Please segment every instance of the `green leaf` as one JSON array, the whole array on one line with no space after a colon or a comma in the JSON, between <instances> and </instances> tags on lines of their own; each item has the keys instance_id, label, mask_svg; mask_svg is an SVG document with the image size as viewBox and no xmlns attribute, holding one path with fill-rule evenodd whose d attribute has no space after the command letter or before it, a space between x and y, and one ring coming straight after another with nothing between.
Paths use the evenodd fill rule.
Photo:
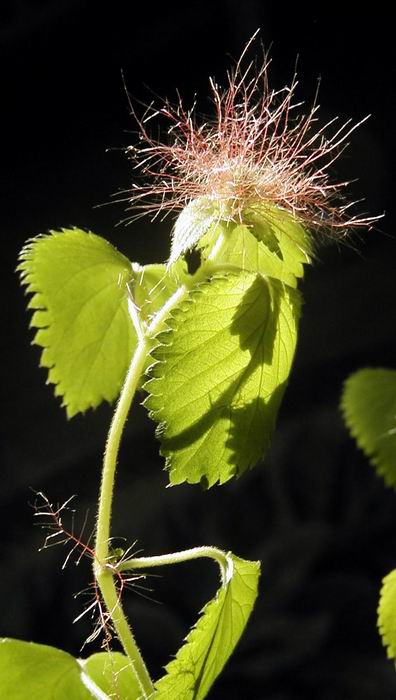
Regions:
<instances>
[{"instance_id":1,"label":"green leaf","mask_svg":"<svg viewBox=\"0 0 396 700\"><path fill-rule=\"evenodd\" d=\"M84 660L80 660L81 667L90 679L107 695L112 698L118 698L121 700L138 700L141 696L141 691L137 679L127 658L124 654L117 652L104 652L97 653Z\"/></svg>"},{"instance_id":2,"label":"green leaf","mask_svg":"<svg viewBox=\"0 0 396 700\"><path fill-rule=\"evenodd\" d=\"M271 262L268 254L266 264L269 268L262 270L267 274L294 286L292 279L303 277L305 265L311 262L312 248L310 236L304 227L289 213L277 207L254 208L244 214L244 222L254 237L272 253ZM279 276L274 271L280 260ZM273 266L274 272L270 272Z\"/></svg>"},{"instance_id":3,"label":"green leaf","mask_svg":"<svg viewBox=\"0 0 396 700\"><path fill-rule=\"evenodd\" d=\"M9 700L90 700L94 697L84 684L82 678L82 670L77 660L66 652L47 646L12 639L2 638L0 642L0 697Z\"/></svg>"},{"instance_id":4,"label":"green leaf","mask_svg":"<svg viewBox=\"0 0 396 700\"><path fill-rule=\"evenodd\" d=\"M387 649L387 654L388 658L396 659L396 570L392 570L383 580L378 611L378 625L380 633L382 637L383 644Z\"/></svg>"},{"instance_id":5,"label":"green leaf","mask_svg":"<svg viewBox=\"0 0 396 700\"><path fill-rule=\"evenodd\" d=\"M377 471L384 479L387 485L396 488L396 371L388 369L362 369L350 376L344 386L341 404L346 424L360 447L370 459Z\"/></svg>"},{"instance_id":6,"label":"green leaf","mask_svg":"<svg viewBox=\"0 0 396 700\"><path fill-rule=\"evenodd\" d=\"M203 257L207 258L221 233L225 239L225 243L220 252L216 257L216 263L227 263L247 271L258 272L277 279L292 287L296 287L299 278L303 278L304 270L304 265L310 262L312 253L310 236L301 224L289 214L281 209L267 206L248 210L243 213L241 224L221 221L214 223L202 238L198 244L202 251Z\"/></svg>"},{"instance_id":7,"label":"green leaf","mask_svg":"<svg viewBox=\"0 0 396 700\"><path fill-rule=\"evenodd\" d=\"M257 589L260 570L259 562L245 561L229 553L228 558L228 571L226 580L214 599L206 605L197 624L189 633L184 644L175 657L166 667L167 674L155 684L156 689L155 700L203 700L233 651L245 627L257 596Z\"/></svg>"},{"instance_id":8,"label":"green leaf","mask_svg":"<svg viewBox=\"0 0 396 700\"><path fill-rule=\"evenodd\" d=\"M27 292L34 294L28 307L35 310L31 323L38 330L33 342L42 347L41 366L49 368L48 382L56 385L55 394L61 396L69 416L96 406L104 399L110 402L116 398L122 385L136 342L136 334L129 315L127 283L132 277L131 263L104 239L78 229L71 229L36 238L22 250L20 269L23 284L27 286Z\"/></svg>"},{"instance_id":9,"label":"green leaf","mask_svg":"<svg viewBox=\"0 0 396 700\"><path fill-rule=\"evenodd\" d=\"M193 288L185 302L178 307L168 322L168 329L158 336L158 345L152 353L155 362L149 371L151 377L144 387L150 395L144 401L152 417L160 423L158 433L162 442L162 454L166 457L172 485L186 481L211 486L217 481L224 482L255 464L267 449L291 366L296 343L300 301L298 292L278 282L253 273L242 272L238 275L216 277Z\"/></svg>"}]
</instances>

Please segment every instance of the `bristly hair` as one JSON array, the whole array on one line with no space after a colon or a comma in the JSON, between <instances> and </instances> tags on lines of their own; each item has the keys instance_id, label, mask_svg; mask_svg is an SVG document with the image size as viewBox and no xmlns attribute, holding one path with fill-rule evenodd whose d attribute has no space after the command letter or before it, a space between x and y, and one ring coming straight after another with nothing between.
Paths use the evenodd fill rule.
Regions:
<instances>
[{"instance_id":1,"label":"bristly hair","mask_svg":"<svg viewBox=\"0 0 396 700\"><path fill-rule=\"evenodd\" d=\"M281 207L312 230L328 233L344 233L353 228L367 226L380 217L349 216L349 210L353 203L346 203L341 193L348 182L332 182L329 169L342 152L350 135L367 117L353 125L350 119L338 127L336 117L319 128L317 116L319 106L315 101L308 113L296 115L295 110L303 104L294 101L297 84L296 74L290 86L277 91L271 90L268 83L269 55L263 50L263 64L259 70L253 60L244 68L247 52L256 36L257 31L247 45L236 65L228 74L228 85L223 90L214 79L210 79L211 95L215 113L213 118L199 122L195 104L187 111L180 97L174 106L167 100L159 110L149 105L141 119L130 106L139 128L139 143L126 149L138 177L127 193L128 211L136 212L125 221L131 221L146 213L153 217L180 210L192 201L203 196L217 207L220 218L241 223L244 209L263 204ZM148 123L160 115L168 121L167 143L150 134Z\"/></svg>"},{"instance_id":2,"label":"bristly hair","mask_svg":"<svg viewBox=\"0 0 396 700\"><path fill-rule=\"evenodd\" d=\"M63 564L62 569L74 558L76 566L80 563L83 557L88 557L92 561L96 560L96 553L90 545L91 535L85 544L82 540L87 521L87 514L79 535L74 532L74 510L69 507L74 495L60 505L53 505L42 492L36 492L36 500L33 505L35 517L40 519L35 523L47 532L42 550L58 545L64 545L69 548L68 552ZM84 642L83 647L102 636L102 648L110 652L110 643L114 634L112 622L112 610L106 610L96 578L88 587L73 596L76 598L82 595L88 600L82 612L75 618L74 623L79 621L88 614L91 618L93 623L93 631ZM147 594L152 590L137 582L147 578L147 574L140 572L130 572L129 574L119 571L118 567L130 556L136 556L135 542L119 556L110 554L108 560L105 565L107 569L113 573L117 592L117 598L119 602L125 589L133 590L143 597L152 599ZM65 527L62 517L68 513L71 517L71 527Z\"/></svg>"}]
</instances>

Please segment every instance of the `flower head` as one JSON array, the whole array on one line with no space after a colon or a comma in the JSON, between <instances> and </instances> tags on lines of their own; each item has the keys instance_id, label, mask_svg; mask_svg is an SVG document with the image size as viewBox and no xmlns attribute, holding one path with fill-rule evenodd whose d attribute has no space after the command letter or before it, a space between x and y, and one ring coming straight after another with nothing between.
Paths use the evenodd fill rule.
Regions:
<instances>
[{"instance_id":1,"label":"flower head","mask_svg":"<svg viewBox=\"0 0 396 700\"><path fill-rule=\"evenodd\" d=\"M333 182L330 176L330 168L341 153L348 137L362 122L353 125L350 120L338 126L336 117L322 126L318 125L316 101L307 113L297 113L302 104L295 101L296 75L290 86L277 91L271 90L268 83L269 58L266 53L260 70L252 61L244 70L243 66L251 39L234 69L228 73L228 85L223 89L211 78L210 85L215 115L210 119L198 121L195 105L187 111L181 99L174 105L166 101L159 110L150 105L142 119L138 119L140 134L140 143L127 149L142 179L134 183L128 197L131 210L154 215L182 209L198 200L215 209L218 219L241 223L246 209L260 205L275 206L287 211L307 228L325 232L346 232L352 228L364 226L379 217L367 218L350 216L348 212L353 203L345 203L341 192L348 182ZM168 121L168 138L165 143L150 134L147 122L160 115Z\"/></svg>"}]
</instances>

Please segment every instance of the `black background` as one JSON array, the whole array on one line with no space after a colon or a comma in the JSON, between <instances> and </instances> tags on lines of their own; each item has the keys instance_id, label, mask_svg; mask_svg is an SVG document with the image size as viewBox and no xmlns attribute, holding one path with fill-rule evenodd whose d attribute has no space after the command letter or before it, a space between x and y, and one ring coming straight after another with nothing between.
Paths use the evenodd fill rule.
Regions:
<instances>
[{"instance_id":1,"label":"black background","mask_svg":"<svg viewBox=\"0 0 396 700\"><path fill-rule=\"evenodd\" d=\"M350 188L352 198L366 197L361 209L372 214L387 213L378 226L348 246L323 246L315 267L307 271L304 287L305 302L297 358L269 456L242 480L208 492L186 485L169 490L152 424L138 405L128 423L118 474L113 531L152 554L200 544L213 544L262 561L260 598L244 638L209 697L279 700L396 697L396 677L376 633L376 606L381 578L396 565L396 496L378 480L345 431L338 408L342 382L351 371L363 365L395 367L395 312L396 308L393 167L395 156L394 115L394 45L390 18L378 2L370 11L345 14L345 3L312 10L304 4L226 0L218 2L102 3L77 0L1 2L0 8L1 74L1 224L3 394L2 431L0 620L2 634L56 645L77 654L90 629L89 621L71 624L83 604L71 594L85 587L90 575L88 563L61 571L63 552L57 548L37 554L43 535L33 524L29 486L43 491L55 502L76 494L77 521L82 522L89 507L88 530L93 527L102 449L112 410L106 406L68 423L37 365L40 351L31 347L24 298L14 273L18 251L29 236L72 224L92 229L118 245L130 258L144 263L167 259L170 222L152 224L144 220L127 227L117 225L124 215L122 204L96 207L111 201L111 195L131 184L132 172L122 149L136 138L120 71L134 100L150 101L153 93L173 99L177 87L189 103L196 91L201 99L207 92L209 74L224 83L225 72L258 26L265 46L272 44L271 85L279 88L291 81L297 54L301 99L312 102L319 76L322 119L337 115L357 121L371 112L372 118L353 134L350 147L337 164L338 178L359 178ZM217 575L210 563L199 562L164 572L150 581L152 602L130 592L125 603L154 677L177 648L200 608L216 589Z\"/></svg>"}]
</instances>

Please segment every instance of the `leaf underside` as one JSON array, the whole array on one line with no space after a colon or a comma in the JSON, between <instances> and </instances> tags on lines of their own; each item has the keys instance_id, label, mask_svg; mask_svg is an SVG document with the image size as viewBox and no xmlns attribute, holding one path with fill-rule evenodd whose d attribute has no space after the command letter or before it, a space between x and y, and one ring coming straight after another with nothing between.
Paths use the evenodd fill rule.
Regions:
<instances>
[{"instance_id":1,"label":"leaf underside","mask_svg":"<svg viewBox=\"0 0 396 700\"><path fill-rule=\"evenodd\" d=\"M156 692L154 696L156 700L203 700L221 671L236 645L243 631L253 607L257 594L258 580L260 572L259 563L246 561L229 554L230 577L227 583L220 589L215 598L205 606L196 626L191 630L177 655L166 667L166 675L155 684Z\"/></svg>"},{"instance_id":2,"label":"leaf underside","mask_svg":"<svg viewBox=\"0 0 396 700\"><path fill-rule=\"evenodd\" d=\"M388 369L374 369L367 368L358 371L349 377L344 386L341 404L346 424L360 447L370 459L377 472L383 477L387 485L396 488L396 371Z\"/></svg>"},{"instance_id":3,"label":"leaf underside","mask_svg":"<svg viewBox=\"0 0 396 700\"><path fill-rule=\"evenodd\" d=\"M172 233L172 240L169 264L173 264L184 254L195 246L213 223L220 217L216 206L210 198L205 197L201 197L193 200L186 206L182 210L175 223Z\"/></svg>"},{"instance_id":4,"label":"leaf underside","mask_svg":"<svg viewBox=\"0 0 396 700\"><path fill-rule=\"evenodd\" d=\"M131 279L132 271L130 262L103 238L76 228L54 232L34 239L22 250L19 271L27 292L33 295L28 306L35 311L30 325L38 329L33 342L43 348L40 365L48 369L48 382L55 385L55 394L61 396L69 417L80 411L95 407L104 400L113 401L120 391L136 342L136 334L129 315L127 282Z\"/></svg>"},{"instance_id":5,"label":"leaf underside","mask_svg":"<svg viewBox=\"0 0 396 700\"><path fill-rule=\"evenodd\" d=\"M243 272L223 277L215 277L193 289L186 302L179 307L168 322L168 329L157 338L159 343L151 355L155 361L149 371L150 378L144 387L148 393L145 403L152 417L159 422L158 434L161 440L161 452L166 458L172 485L185 481L210 486L217 481L222 483L252 466L260 459L268 446L293 359L296 341L300 304L298 292L278 282L253 273Z\"/></svg>"}]
</instances>

